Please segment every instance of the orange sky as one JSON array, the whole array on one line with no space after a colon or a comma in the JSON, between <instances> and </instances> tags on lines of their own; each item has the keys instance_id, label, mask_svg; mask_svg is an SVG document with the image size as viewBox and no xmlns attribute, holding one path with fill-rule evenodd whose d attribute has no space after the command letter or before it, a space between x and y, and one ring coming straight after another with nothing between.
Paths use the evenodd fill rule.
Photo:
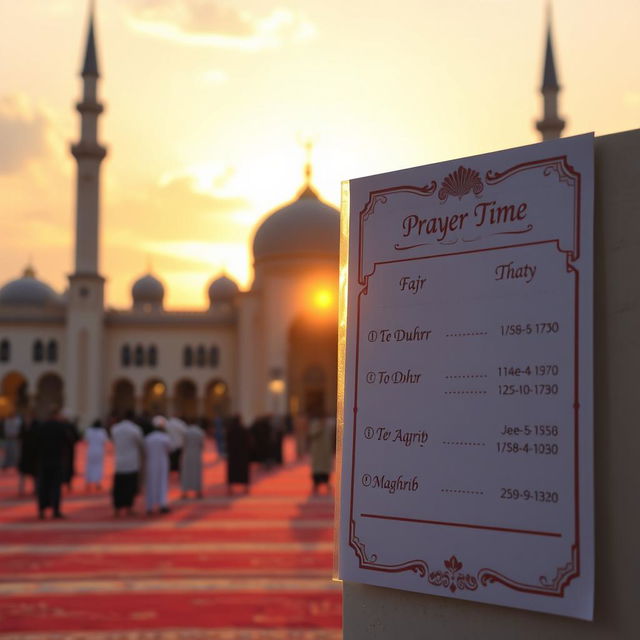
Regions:
<instances>
[{"instance_id":1,"label":"orange sky","mask_svg":"<svg viewBox=\"0 0 640 640\"><path fill-rule=\"evenodd\" d=\"M305 158L302 140L313 138L314 182L325 200L339 204L340 180L535 142L534 120L539 117L545 6L542 0L398 0L393 3L353 0L97 0L97 45L102 76L100 90L107 109L101 120L101 139L110 149L103 166L101 271L107 278L107 300L112 306L129 307L131 283L149 268L167 284L167 307L204 308L207 282L224 268L245 289L251 282L250 245L257 223L273 208L290 199L301 185ZM13 279L30 260L41 278L62 292L73 266L74 167L67 146L79 136L79 121L73 105L80 95L79 69L86 36L87 0L0 0L0 283ZM553 4L555 55L562 91L559 111L568 121L565 136L594 130L599 135L634 128L640 124L640 3L635 0L557 0Z\"/></svg>"}]
</instances>

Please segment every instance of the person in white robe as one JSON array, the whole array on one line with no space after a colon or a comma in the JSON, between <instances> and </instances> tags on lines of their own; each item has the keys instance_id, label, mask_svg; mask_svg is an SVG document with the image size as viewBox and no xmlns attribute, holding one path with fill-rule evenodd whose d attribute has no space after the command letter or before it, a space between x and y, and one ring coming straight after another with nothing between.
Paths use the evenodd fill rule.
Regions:
<instances>
[{"instance_id":1,"label":"person in white robe","mask_svg":"<svg viewBox=\"0 0 640 640\"><path fill-rule=\"evenodd\" d=\"M182 456L182 449L184 445L184 440L187 427L186 423L181 419L175 416L172 416L166 422L166 431L171 441L172 447L172 451L170 455L170 471L180 471L180 467Z\"/></svg>"},{"instance_id":2,"label":"person in white robe","mask_svg":"<svg viewBox=\"0 0 640 640\"><path fill-rule=\"evenodd\" d=\"M186 499L188 491L194 491L199 499L202 497L202 460L205 441L205 435L203 430L196 424L189 424L186 429L184 435L181 465L181 478L182 496Z\"/></svg>"},{"instance_id":3,"label":"person in white robe","mask_svg":"<svg viewBox=\"0 0 640 640\"><path fill-rule=\"evenodd\" d=\"M84 438L87 444L85 472L85 479L88 491L93 487L100 491L103 478L105 446L108 439L106 431L98 419L85 431Z\"/></svg>"},{"instance_id":4,"label":"person in white robe","mask_svg":"<svg viewBox=\"0 0 640 640\"><path fill-rule=\"evenodd\" d=\"M162 416L155 416L152 421L154 430L146 436L144 444L145 452L145 493L147 514L150 515L157 507L161 513L169 512L168 501L169 457L172 450L172 442L166 431L167 420Z\"/></svg>"},{"instance_id":5,"label":"person in white robe","mask_svg":"<svg viewBox=\"0 0 640 640\"><path fill-rule=\"evenodd\" d=\"M111 434L115 456L115 463L112 493L114 514L117 518L124 508L129 515L133 515L133 508L135 497L139 493L140 478L143 461L144 437L141 427L134 422L134 415L132 410L127 410L124 420L112 425Z\"/></svg>"}]
</instances>

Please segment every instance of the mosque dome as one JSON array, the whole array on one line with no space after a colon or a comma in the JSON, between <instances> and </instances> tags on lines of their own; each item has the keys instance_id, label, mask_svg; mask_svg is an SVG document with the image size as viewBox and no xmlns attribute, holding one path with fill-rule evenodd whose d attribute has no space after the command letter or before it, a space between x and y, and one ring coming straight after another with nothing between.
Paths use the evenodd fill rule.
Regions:
<instances>
[{"instance_id":1,"label":"mosque dome","mask_svg":"<svg viewBox=\"0 0 640 640\"><path fill-rule=\"evenodd\" d=\"M32 267L27 267L21 277L8 282L0 289L0 305L7 306L29 306L36 307L61 306L63 302L60 296L47 284L36 278L35 273Z\"/></svg>"},{"instance_id":2,"label":"mosque dome","mask_svg":"<svg viewBox=\"0 0 640 640\"><path fill-rule=\"evenodd\" d=\"M322 257L339 255L339 213L337 209L321 201L312 187L308 183L293 202L275 210L257 229L253 242L253 255L256 262L268 258L300 255Z\"/></svg>"},{"instance_id":3,"label":"mosque dome","mask_svg":"<svg viewBox=\"0 0 640 640\"><path fill-rule=\"evenodd\" d=\"M208 289L208 299L209 297L210 307L219 302L230 302L235 298L239 291L237 284L231 279L225 275L222 275L211 282Z\"/></svg>"},{"instance_id":4,"label":"mosque dome","mask_svg":"<svg viewBox=\"0 0 640 640\"><path fill-rule=\"evenodd\" d=\"M162 309L165 290L164 286L161 281L149 273L136 280L131 289L134 309L151 310L155 310Z\"/></svg>"}]
</instances>

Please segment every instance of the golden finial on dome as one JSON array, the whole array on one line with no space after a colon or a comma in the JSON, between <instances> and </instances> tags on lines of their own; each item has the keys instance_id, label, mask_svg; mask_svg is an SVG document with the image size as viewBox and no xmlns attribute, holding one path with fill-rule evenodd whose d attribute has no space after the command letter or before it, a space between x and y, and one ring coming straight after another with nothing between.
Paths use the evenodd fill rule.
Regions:
<instances>
[{"instance_id":1,"label":"golden finial on dome","mask_svg":"<svg viewBox=\"0 0 640 640\"><path fill-rule=\"evenodd\" d=\"M304 185L300 191L297 199L304 198L318 198L317 194L311 184L312 178L312 162L311 160L313 147L313 143L311 139L307 138L302 144L305 150L306 160L304 167Z\"/></svg>"},{"instance_id":2,"label":"golden finial on dome","mask_svg":"<svg viewBox=\"0 0 640 640\"><path fill-rule=\"evenodd\" d=\"M30 256L28 263L23 272L23 277L31 278L35 278L36 277L36 273L34 268L33 265L32 257Z\"/></svg>"},{"instance_id":3,"label":"golden finial on dome","mask_svg":"<svg viewBox=\"0 0 640 640\"><path fill-rule=\"evenodd\" d=\"M309 139L307 139L304 144L306 154L305 173L305 182L306 186L310 186L311 182L312 172L312 164L311 160L313 147L313 142Z\"/></svg>"}]
</instances>

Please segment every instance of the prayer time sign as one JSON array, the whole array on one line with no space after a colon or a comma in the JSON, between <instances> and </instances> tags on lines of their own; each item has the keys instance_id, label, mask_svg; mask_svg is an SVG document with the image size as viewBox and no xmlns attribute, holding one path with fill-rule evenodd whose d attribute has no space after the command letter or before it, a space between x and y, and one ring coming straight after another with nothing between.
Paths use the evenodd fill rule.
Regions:
<instances>
[{"instance_id":1,"label":"prayer time sign","mask_svg":"<svg viewBox=\"0 0 640 640\"><path fill-rule=\"evenodd\" d=\"M593 607L593 264L593 136L588 135L353 180L344 184L343 252L346 292L342 312L344 389L339 554L339 577L345 580L591 619Z\"/></svg>"}]
</instances>

